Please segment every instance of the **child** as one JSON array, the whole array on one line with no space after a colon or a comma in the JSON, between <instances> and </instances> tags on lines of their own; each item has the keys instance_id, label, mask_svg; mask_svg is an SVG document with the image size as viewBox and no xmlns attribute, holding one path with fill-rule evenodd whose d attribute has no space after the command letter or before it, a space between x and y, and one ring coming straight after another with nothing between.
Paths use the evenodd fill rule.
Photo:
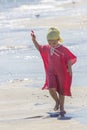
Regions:
<instances>
[{"instance_id":1,"label":"child","mask_svg":"<svg viewBox=\"0 0 87 130\"><path fill-rule=\"evenodd\" d=\"M76 56L65 47L62 44L61 46L62 38L60 36L60 32L55 28L50 28L48 31L47 35L47 39L48 43L47 45L41 45L37 42L36 37L33 31L32 30L31 37L32 35L32 40L35 46L40 53L43 60L45 70L46 74L46 80L43 88L41 89L48 89L50 94L51 95L55 102L54 112L55 111L57 111L60 107L60 112L61 116L64 116L65 112L66 113L64 109L64 102L65 96L71 96L70 88L72 80L72 63L73 65L76 61Z\"/></svg>"}]
</instances>

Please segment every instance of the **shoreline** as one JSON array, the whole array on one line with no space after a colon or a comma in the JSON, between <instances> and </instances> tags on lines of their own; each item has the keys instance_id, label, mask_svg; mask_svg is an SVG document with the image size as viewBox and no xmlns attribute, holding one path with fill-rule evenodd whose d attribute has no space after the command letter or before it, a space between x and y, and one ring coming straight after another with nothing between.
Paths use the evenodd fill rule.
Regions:
<instances>
[{"instance_id":1,"label":"shoreline","mask_svg":"<svg viewBox=\"0 0 87 130\"><path fill-rule=\"evenodd\" d=\"M38 28L36 27L43 28L48 28L54 26L59 28L60 29L86 29L87 27L87 19L86 15L80 15L76 16L61 16L42 18L38 17L40 18L26 18L23 20L21 20L22 24L23 27L26 28L36 28L34 27ZM20 24L20 20L18 23Z\"/></svg>"},{"instance_id":2,"label":"shoreline","mask_svg":"<svg viewBox=\"0 0 87 130\"><path fill-rule=\"evenodd\" d=\"M48 91L46 90L41 90L40 86L42 85L43 86L42 82L35 82L37 79L34 81L27 80L22 79L19 79L15 80L10 80L6 82L0 83L0 126L1 130L51 130L51 129L55 130L59 129L60 130L87 130L87 84L85 87L84 84L81 86L73 86L71 87L72 93L72 97L66 97L65 102L65 106L66 116L71 117L70 120L59 120L57 117L53 118L48 115L48 112L54 112L53 109L55 103L51 97L50 96ZM20 36L22 36L26 38L24 39L28 38L26 33L25 32L33 28L48 28L54 26L60 28L58 29L63 29L68 30L66 29L75 30L87 29L87 18L86 14L79 14L76 16L68 16L70 15L64 16L47 17L43 18L40 17L36 18L20 18L16 20L18 21L11 21L11 23L10 24L8 19L6 26L7 27L5 31L6 34L4 34L7 40L5 41L8 42L15 41L19 39L19 35L17 38L17 34L21 32L20 31L21 29L25 29L24 30L23 34L20 34ZM9 29L13 29L15 31L10 40L10 35L6 37L6 35L9 31ZM75 3L74 6L78 6L82 4L87 4L87 2L86 1L82 1L79 3ZM62 6L66 7L73 6L72 4L65 4ZM24 46L17 46L18 48L16 49L25 48L23 47L28 48ZM27 43L26 39L25 42L21 40L21 44L22 42ZM13 46L9 47L8 48L8 49L12 48L14 49ZM38 77L39 73L36 73L37 78ZM11 28L9 25L12 23L12 24ZM29 58L27 56L23 58ZM14 45L13 42L12 43L11 45ZM34 86L39 86L38 88ZM1 55L4 52L2 51ZM83 78L85 77L82 74ZM8 63L10 62L6 62L4 63ZM39 81L42 79L37 80ZM6 59L6 54L5 57Z\"/></svg>"},{"instance_id":3,"label":"shoreline","mask_svg":"<svg viewBox=\"0 0 87 130\"><path fill-rule=\"evenodd\" d=\"M44 27L42 28L46 27L48 28L54 26L55 26L61 29L73 29L77 28L78 29L87 28L87 19L86 12L84 12L84 6L86 9L86 6L87 2L85 0L82 0L78 1L72 1L64 2L61 4L57 4L56 7L58 8L62 8L69 11L70 10L72 10L72 14L63 15L63 13L61 16L60 11L58 16L58 13L56 17L55 15L50 17L49 16L49 15L45 17L42 17L41 13L40 15L40 11L39 13L35 15L36 14L32 14L32 18L26 17L22 19L17 19L15 23L14 21L14 26L16 25L18 27L30 28L37 27ZM81 10L80 11L82 12L79 12L79 9L83 9ZM76 12L73 12L74 8ZM46 3L43 2L45 6Z\"/></svg>"}]
</instances>

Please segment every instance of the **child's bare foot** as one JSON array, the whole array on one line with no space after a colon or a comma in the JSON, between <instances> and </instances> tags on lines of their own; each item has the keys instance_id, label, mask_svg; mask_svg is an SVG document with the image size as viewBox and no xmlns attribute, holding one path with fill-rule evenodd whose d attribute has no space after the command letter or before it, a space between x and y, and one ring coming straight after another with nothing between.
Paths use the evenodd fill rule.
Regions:
<instances>
[{"instance_id":1,"label":"child's bare foot","mask_svg":"<svg viewBox=\"0 0 87 130\"><path fill-rule=\"evenodd\" d=\"M60 112L61 117L64 117L66 113L66 111L64 110Z\"/></svg>"},{"instance_id":2,"label":"child's bare foot","mask_svg":"<svg viewBox=\"0 0 87 130\"><path fill-rule=\"evenodd\" d=\"M63 116L67 113L66 112L64 109L64 105L60 105L60 113L61 117L65 117Z\"/></svg>"},{"instance_id":3,"label":"child's bare foot","mask_svg":"<svg viewBox=\"0 0 87 130\"><path fill-rule=\"evenodd\" d=\"M54 106L54 111L57 111L59 108L59 103L56 103L55 108Z\"/></svg>"}]
</instances>

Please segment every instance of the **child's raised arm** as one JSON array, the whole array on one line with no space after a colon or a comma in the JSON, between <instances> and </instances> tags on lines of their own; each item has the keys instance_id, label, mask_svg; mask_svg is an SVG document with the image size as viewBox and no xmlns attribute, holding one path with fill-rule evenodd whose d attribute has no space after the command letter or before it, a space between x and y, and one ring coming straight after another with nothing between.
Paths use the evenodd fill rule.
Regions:
<instances>
[{"instance_id":1,"label":"child's raised arm","mask_svg":"<svg viewBox=\"0 0 87 130\"><path fill-rule=\"evenodd\" d=\"M36 37L33 30L32 32L31 30L31 34L32 40L37 50L39 50L39 46L40 46L36 39Z\"/></svg>"}]
</instances>

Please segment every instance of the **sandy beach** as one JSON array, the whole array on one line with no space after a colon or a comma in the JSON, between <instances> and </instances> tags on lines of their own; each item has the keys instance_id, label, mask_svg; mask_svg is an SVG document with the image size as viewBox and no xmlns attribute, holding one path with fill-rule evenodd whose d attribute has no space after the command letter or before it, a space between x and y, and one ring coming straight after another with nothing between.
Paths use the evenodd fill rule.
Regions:
<instances>
[{"instance_id":1,"label":"sandy beach","mask_svg":"<svg viewBox=\"0 0 87 130\"><path fill-rule=\"evenodd\" d=\"M69 119L63 120L59 120L58 117L51 117L49 113L49 112L53 113L53 108L55 104L52 99L49 95L48 91L44 90L45 91L41 90L40 86L35 88L36 84L33 80L33 88L30 84L30 80L14 80L11 82L0 83L0 130L87 130L87 87L81 86L72 86L72 97L66 97L65 103L66 117L70 118ZM61 29L68 30L66 29L71 30L71 29L81 31L81 29L86 29L87 27L87 14L80 14L78 13L77 15L73 15L69 16L70 15L64 16L66 15L62 16L61 15L52 17L37 17L31 18L29 17L16 19L12 20L12 18L10 22L3 21L8 24L5 25L16 32L11 36L14 36L10 40L10 34L13 32L7 33L9 34L6 40L7 43L11 43L9 42L14 41L16 42L18 39L20 43L24 42L25 41L19 40L19 34L17 38L17 35L15 38L15 33L16 35L21 32L21 28L24 29L22 32L24 34L20 35L23 39L26 35L31 38L29 34L29 36L27 35L31 32L26 32L26 29L31 31L31 29L40 28L48 28L53 26L58 28ZM81 1L80 3L70 4L71 3L62 5L65 7L73 6L73 9L81 5L83 5L87 4L86 0L85 2ZM9 63L9 68L14 66L10 65L10 62L9 62L3 62L2 68L3 70L3 65ZM20 54L22 54L21 59L20 61L22 61L21 63L25 63L26 60L23 62L23 55L20 51ZM24 58L29 60L32 61L29 59L29 55L26 54ZM3 36L3 41L1 37L2 43L3 45L5 39ZM17 61L15 60L13 64L18 63L18 59ZM20 55L17 55L17 59L20 58ZM10 73L10 75L11 77L13 73ZM78 47L77 50L80 54ZM3 51L3 49L1 55L2 57ZM14 59L12 57L10 61ZM21 74L19 72L19 78ZM5 38L7 34L6 32L5 36ZM11 56L14 52L10 54ZM6 55L5 55L6 57L8 53L7 52ZM38 71L37 73L37 78L38 76ZM26 34L23 31L25 30ZM83 68L84 70L84 66L82 66ZM3 60L6 61L7 59ZM15 68L14 71L12 72L15 72ZM12 24L12 26L9 25ZM4 59L3 56L2 59ZM23 70L22 68L21 71ZM25 68L24 71L25 73ZM86 71L85 72L87 75ZM38 81L39 83L39 78ZM10 72L10 68L9 71Z\"/></svg>"},{"instance_id":2,"label":"sandy beach","mask_svg":"<svg viewBox=\"0 0 87 130\"><path fill-rule=\"evenodd\" d=\"M68 97L66 97L66 99L65 108L67 112L66 116L72 118L68 120L60 120L56 117L50 117L48 113L49 112L53 112L54 103L50 97L48 91L44 91L40 89L42 88L36 88L26 87L29 85L29 81L14 81L16 82L8 83L7 83L0 85L0 129L3 130L30 130L48 130L52 129L57 130L55 129L66 130L83 130L87 130L87 116L86 118L87 112L87 99L86 101L87 95L87 87L72 87L72 98Z\"/></svg>"}]
</instances>

